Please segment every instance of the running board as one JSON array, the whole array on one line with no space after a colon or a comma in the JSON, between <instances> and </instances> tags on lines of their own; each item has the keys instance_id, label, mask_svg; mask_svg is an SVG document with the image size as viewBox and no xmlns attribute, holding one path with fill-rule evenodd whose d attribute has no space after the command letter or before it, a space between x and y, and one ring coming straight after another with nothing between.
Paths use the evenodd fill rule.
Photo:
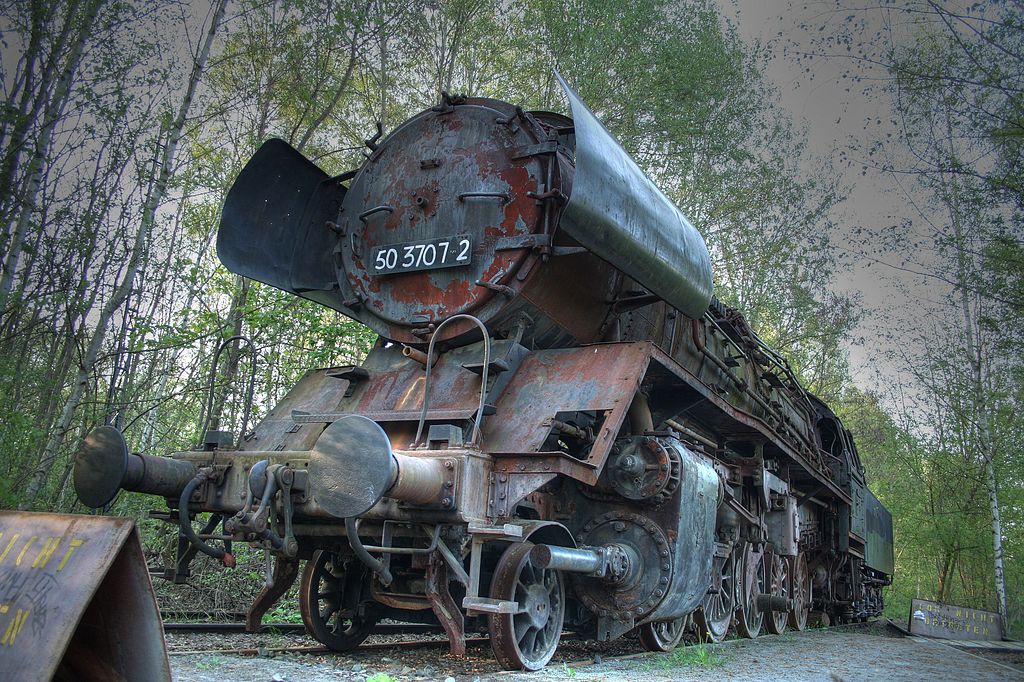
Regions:
<instances>
[{"instance_id":1,"label":"running board","mask_svg":"<svg viewBox=\"0 0 1024 682\"><path fill-rule=\"evenodd\" d=\"M489 598L477 598L465 597L461 606L469 613L479 612L480 613L513 614L519 612L520 608L518 603L513 601L493 599Z\"/></svg>"}]
</instances>

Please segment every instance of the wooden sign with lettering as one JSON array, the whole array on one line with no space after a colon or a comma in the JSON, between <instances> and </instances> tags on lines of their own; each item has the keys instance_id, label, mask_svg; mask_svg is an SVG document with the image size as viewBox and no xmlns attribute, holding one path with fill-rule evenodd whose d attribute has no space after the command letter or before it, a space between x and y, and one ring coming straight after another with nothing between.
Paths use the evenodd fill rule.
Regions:
<instances>
[{"instance_id":1,"label":"wooden sign with lettering","mask_svg":"<svg viewBox=\"0 0 1024 682\"><path fill-rule=\"evenodd\" d=\"M1001 618L997 613L984 610L951 605L920 599L912 599L909 628L912 634L938 638L965 640L1003 640L1003 630Z\"/></svg>"},{"instance_id":2,"label":"wooden sign with lettering","mask_svg":"<svg viewBox=\"0 0 1024 682\"><path fill-rule=\"evenodd\" d=\"M134 521L122 518L16 512L0 512L0 680L171 680L159 614Z\"/></svg>"}]
</instances>

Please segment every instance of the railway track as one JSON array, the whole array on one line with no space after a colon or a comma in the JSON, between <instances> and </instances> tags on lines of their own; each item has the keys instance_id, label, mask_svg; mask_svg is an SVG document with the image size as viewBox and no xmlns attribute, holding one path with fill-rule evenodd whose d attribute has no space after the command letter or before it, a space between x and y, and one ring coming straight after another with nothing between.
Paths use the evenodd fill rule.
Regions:
<instances>
[{"instance_id":1,"label":"railway track","mask_svg":"<svg viewBox=\"0 0 1024 682\"><path fill-rule=\"evenodd\" d=\"M312 655L337 653L323 646L293 646L291 647L246 647L227 649L173 650L168 652L169 655L193 655L206 654L252 656L264 656L270 654L305 654ZM374 642L361 644L354 652L404 650L410 650L424 648L438 648L448 645L448 641L440 639L423 639L421 640L406 640L395 642ZM480 637L466 638L467 644L483 644L489 642L488 638Z\"/></svg>"},{"instance_id":2,"label":"railway track","mask_svg":"<svg viewBox=\"0 0 1024 682\"><path fill-rule=\"evenodd\" d=\"M164 632L217 633L246 633L245 622L163 622ZM442 632L441 627L430 625L406 624L378 624L375 628L375 633L385 635L438 633ZM305 632L304 624L283 622L281 623L265 623L261 625L259 633L300 633Z\"/></svg>"},{"instance_id":3,"label":"railway track","mask_svg":"<svg viewBox=\"0 0 1024 682\"><path fill-rule=\"evenodd\" d=\"M249 656L265 656L271 654L297 654L316 655L337 653L324 646L279 646L275 647L240 647L213 649L169 650L170 655L194 655L207 654ZM445 647L449 644L446 638L439 637L432 639L418 639L378 642L365 642L348 654L372 651L395 651ZM165 631L200 633L244 633L244 623L164 623ZM436 626L409 624L379 624L375 629L375 635L441 634L442 630ZM577 667L599 663L603 661L626 660L652 653L647 651L636 651L640 644L635 644L628 653L603 655L599 654L587 659L570 661L569 665ZM273 632L304 632L302 624L281 623L263 625L262 633ZM841 631L864 629L876 624L873 622L839 624L822 629ZM466 645L485 644L489 642L489 637L467 637ZM588 639L567 631L562 637L564 641L583 641ZM723 641L719 646L726 646L752 640L741 638ZM903 631L889 620L888 624L902 635ZM685 646L695 645L699 642L689 642ZM762 635L766 639L776 636Z\"/></svg>"}]
</instances>

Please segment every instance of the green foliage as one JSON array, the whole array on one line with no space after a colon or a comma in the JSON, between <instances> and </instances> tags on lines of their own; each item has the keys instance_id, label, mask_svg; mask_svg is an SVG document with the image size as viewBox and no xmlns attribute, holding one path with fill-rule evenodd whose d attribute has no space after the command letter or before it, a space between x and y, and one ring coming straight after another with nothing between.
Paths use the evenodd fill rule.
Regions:
<instances>
[{"instance_id":1,"label":"green foliage","mask_svg":"<svg viewBox=\"0 0 1024 682\"><path fill-rule=\"evenodd\" d=\"M837 339L856 317L852 304L823 294L833 260L824 237L837 188L822 175L809 180L789 159L801 154L801 133L790 127L759 73L763 53L742 43L709 0L675 3L651 0L626 5L606 0L541 0L505 7L478 0L451 0L434 7L390 1L359 3L295 0L273 4L244 0L221 36L198 96L196 126L187 127L171 182L173 196L151 234L136 290L106 335L97 365L47 484L62 509L74 505L67 488L70 455L84 431L108 419L122 424L131 448L160 453L189 447L198 436L212 354L220 340L241 332L257 343L254 418L259 419L310 367L355 363L375 340L367 330L327 309L225 272L216 259L214 240L224 193L253 152L269 136L282 136L332 173L354 168L377 119L388 129L438 98L440 90L502 97L529 107L563 109L550 69L555 63L632 153L705 232L715 257L721 296L744 307L767 338L793 357L796 369L817 389L830 395L845 378L845 354ZM81 129L106 142L100 155L89 156L86 141L71 140L47 175L50 200L26 252L34 260L20 285L32 294L17 299L1 320L13 344L0 360L0 405L10 417L0 424L0 446L4 447L2 504L17 504L18 482L34 464L66 397L98 307L111 292L157 156L188 64L154 58L154 47L166 39L172 5L160 5L148 15L126 7L106 10L99 21L108 30L82 62L85 79L74 84L72 98L90 112ZM215 401L228 429L239 429L249 356L231 349L215 382ZM93 175L85 174L77 151L93 161ZM767 243L780 244L775 253L763 254Z\"/></svg>"},{"instance_id":2,"label":"green foliage","mask_svg":"<svg viewBox=\"0 0 1024 682\"><path fill-rule=\"evenodd\" d=\"M943 421L949 416L933 411L930 425L915 424L910 414L902 413L902 424L888 414L878 396L850 389L838 412L853 434L873 492L892 513L896 548L894 584L886 590L886 615L899 622L906 622L912 597L919 597L992 609L994 605L992 569L991 519L984 487L983 464L976 454L956 447L960 436ZM1006 565L1012 631L1020 627L1021 591L1012 587L1021 585L1022 573L1015 561ZM999 477L1002 482L1001 497L1009 519L1020 500L1019 485L1011 484L1020 474L1008 470ZM1019 533L1010 525L1004 537L1006 556L1014 556L1020 546ZM946 395L955 399L954 386L945 385Z\"/></svg>"},{"instance_id":3,"label":"green foliage","mask_svg":"<svg viewBox=\"0 0 1024 682\"><path fill-rule=\"evenodd\" d=\"M1018 443L1023 371L1018 332L1024 311L1021 280L1024 233L1021 170L1021 89L1024 84L1024 15L1020 2L950 4L918 0L825 12L815 18L822 30L813 54L844 63L853 87L866 88L879 105L851 145L868 170L886 174L905 209L883 228L858 230L866 258L891 265L901 278L890 285L894 296L901 296L910 280L919 295L903 297L878 315L874 352L887 369L869 378L876 386L873 396L848 391L843 411L866 464L872 488L894 513L897 572L886 607L903 615L913 595L995 610L999 602L996 547L1001 544L1009 621L1021 619L1021 487L1024 471ZM999 533L993 529L996 512L1003 517Z\"/></svg>"}]
</instances>

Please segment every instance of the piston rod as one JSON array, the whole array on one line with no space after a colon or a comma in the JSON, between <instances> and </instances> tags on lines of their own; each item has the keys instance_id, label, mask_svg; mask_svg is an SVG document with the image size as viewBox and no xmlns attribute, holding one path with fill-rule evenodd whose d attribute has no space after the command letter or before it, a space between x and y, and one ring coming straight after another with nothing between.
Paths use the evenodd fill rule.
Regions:
<instances>
[{"instance_id":1,"label":"piston rod","mask_svg":"<svg viewBox=\"0 0 1024 682\"><path fill-rule=\"evenodd\" d=\"M392 453L392 481L384 496L416 504L428 504L439 499L442 495L446 481L442 461L436 458L410 456L399 453Z\"/></svg>"},{"instance_id":2,"label":"piston rod","mask_svg":"<svg viewBox=\"0 0 1024 682\"><path fill-rule=\"evenodd\" d=\"M621 583L632 579L639 567L639 558L635 550L627 544L609 544L601 547L591 548L575 548L550 545L536 545L529 555L534 566L543 569L551 569L597 577L613 583Z\"/></svg>"},{"instance_id":3,"label":"piston rod","mask_svg":"<svg viewBox=\"0 0 1024 682\"><path fill-rule=\"evenodd\" d=\"M141 492L172 498L178 496L184 488L197 474L197 469L192 463L184 461L138 453L128 453L127 469L120 487L128 491Z\"/></svg>"},{"instance_id":4,"label":"piston rod","mask_svg":"<svg viewBox=\"0 0 1024 682\"><path fill-rule=\"evenodd\" d=\"M600 550L584 549L578 549L549 545L536 545L530 555L531 563L538 568L588 574L602 574L604 566L604 556Z\"/></svg>"},{"instance_id":5,"label":"piston rod","mask_svg":"<svg viewBox=\"0 0 1024 682\"><path fill-rule=\"evenodd\" d=\"M756 599L758 611L766 612L770 611L781 612L789 612L792 608L792 600L783 596L767 594L759 594Z\"/></svg>"}]
</instances>

